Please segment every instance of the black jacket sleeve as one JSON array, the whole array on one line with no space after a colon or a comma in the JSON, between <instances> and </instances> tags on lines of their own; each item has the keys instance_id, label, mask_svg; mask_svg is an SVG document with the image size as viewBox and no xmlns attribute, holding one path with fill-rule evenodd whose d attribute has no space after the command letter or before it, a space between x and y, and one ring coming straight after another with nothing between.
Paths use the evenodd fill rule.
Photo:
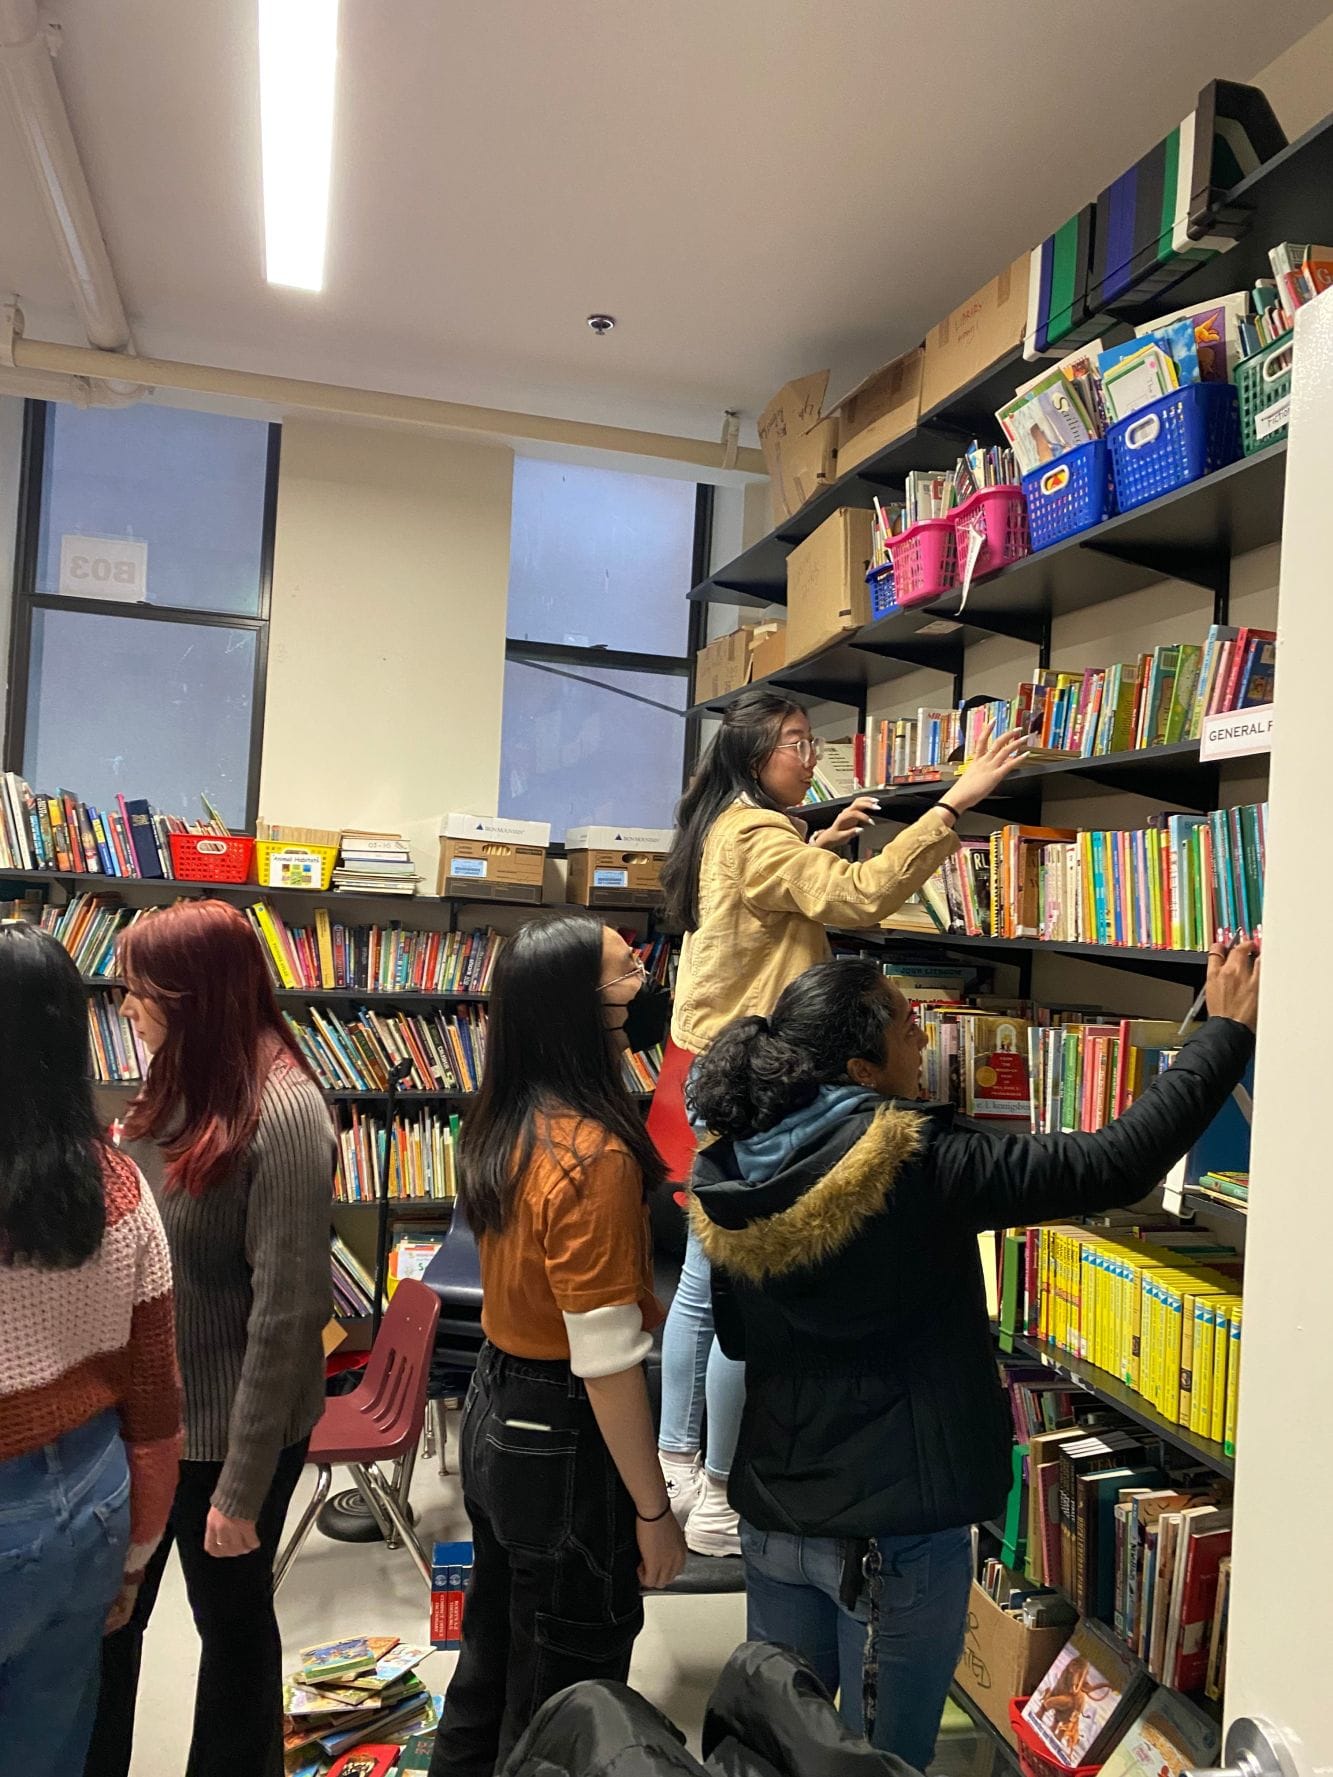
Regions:
<instances>
[{"instance_id":1,"label":"black jacket sleeve","mask_svg":"<svg viewBox=\"0 0 1333 1777\"><path fill-rule=\"evenodd\" d=\"M979 1231L1074 1217L1132 1204L1143 1198L1200 1137L1242 1077L1255 1043L1250 1029L1231 1020L1211 1018L1184 1048L1168 1071L1157 1078L1119 1118L1095 1133L1029 1136L949 1131L934 1144L929 1179L935 1204L953 1220L960 1219Z\"/></svg>"},{"instance_id":2,"label":"black jacket sleeve","mask_svg":"<svg viewBox=\"0 0 1333 1777\"><path fill-rule=\"evenodd\" d=\"M716 1265L711 1268L711 1294L715 1335L725 1356L733 1360L744 1362L746 1355L744 1311L736 1295L735 1286L729 1274Z\"/></svg>"}]
</instances>

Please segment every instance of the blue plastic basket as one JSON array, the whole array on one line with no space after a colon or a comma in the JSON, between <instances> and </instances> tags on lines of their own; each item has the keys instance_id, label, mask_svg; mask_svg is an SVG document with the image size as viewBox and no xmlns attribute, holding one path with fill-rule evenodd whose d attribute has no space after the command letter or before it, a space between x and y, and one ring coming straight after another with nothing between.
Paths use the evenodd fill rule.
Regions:
<instances>
[{"instance_id":1,"label":"blue plastic basket","mask_svg":"<svg viewBox=\"0 0 1333 1777\"><path fill-rule=\"evenodd\" d=\"M894 570L890 561L880 567L870 569L866 575L872 617L878 619L898 609L894 593Z\"/></svg>"},{"instance_id":2,"label":"blue plastic basket","mask_svg":"<svg viewBox=\"0 0 1333 1777\"><path fill-rule=\"evenodd\" d=\"M1108 437L1120 511L1126 511L1170 493L1237 460L1242 452L1236 388L1228 383L1192 383L1155 400L1110 428Z\"/></svg>"},{"instance_id":3,"label":"blue plastic basket","mask_svg":"<svg viewBox=\"0 0 1333 1777\"><path fill-rule=\"evenodd\" d=\"M1027 504L1031 546L1035 552L1102 522L1116 513L1115 491L1105 439L1098 439L1063 454L1044 466L1023 476L1022 485Z\"/></svg>"}]
</instances>

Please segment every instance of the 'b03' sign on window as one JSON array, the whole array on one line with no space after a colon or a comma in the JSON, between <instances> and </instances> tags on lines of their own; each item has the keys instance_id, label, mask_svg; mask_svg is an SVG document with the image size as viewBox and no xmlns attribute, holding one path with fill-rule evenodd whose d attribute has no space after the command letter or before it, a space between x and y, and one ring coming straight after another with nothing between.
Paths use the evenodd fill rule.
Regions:
<instances>
[{"instance_id":1,"label":"'b03' sign on window","mask_svg":"<svg viewBox=\"0 0 1333 1777\"><path fill-rule=\"evenodd\" d=\"M61 540L59 590L61 595L127 602L142 602L146 597L147 541L130 538L105 538L63 533Z\"/></svg>"}]
</instances>

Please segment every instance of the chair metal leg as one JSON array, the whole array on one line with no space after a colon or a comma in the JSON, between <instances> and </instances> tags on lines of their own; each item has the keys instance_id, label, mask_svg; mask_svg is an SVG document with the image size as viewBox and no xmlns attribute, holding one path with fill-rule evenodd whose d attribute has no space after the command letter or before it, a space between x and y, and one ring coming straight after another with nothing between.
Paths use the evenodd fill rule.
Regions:
<instances>
[{"instance_id":1,"label":"chair metal leg","mask_svg":"<svg viewBox=\"0 0 1333 1777\"><path fill-rule=\"evenodd\" d=\"M448 1458L448 1401L444 1396L435 1398L430 1404L428 1423L434 1423L434 1440L438 1450L439 1475L443 1479L450 1474Z\"/></svg>"},{"instance_id":2,"label":"chair metal leg","mask_svg":"<svg viewBox=\"0 0 1333 1777\"><path fill-rule=\"evenodd\" d=\"M395 1465L393 1477L389 1490L398 1501L403 1517L410 1521L410 1492L417 1456L417 1448L414 1443ZM388 1539L387 1546L392 1549L399 1548L401 1544L395 1531Z\"/></svg>"},{"instance_id":3,"label":"chair metal leg","mask_svg":"<svg viewBox=\"0 0 1333 1777\"><path fill-rule=\"evenodd\" d=\"M433 1460L437 1452L436 1418L432 1411L427 1411L423 1421L422 1453L427 1461Z\"/></svg>"},{"instance_id":4,"label":"chair metal leg","mask_svg":"<svg viewBox=\"0 0 1333 1777\"><path fill-rule=\"evenodd\" d=\"M392 1521L402 1545L407 1548L417 1566L428 1589L431 1585L431 1567L415 1530L395 1495L390 1491L378 1470L372 1465L356 1471L359 1484L367 1489L367 1498Z\"/></svg>"},{"instance_id":5,"label":"chair metal leg","mask_svg":"<svg viewBox=\"0 0 1333 1777\"><path fill-rule=\"evenodd\" d=\"M331 1486L332 1467L320 1464L318 1468L317 1482L310 1499L293 1534L279 1555L274 1571L273 1590L275 1594L283 1582L294 1558L306 1539L317 1515L327 1498Z\"/></svg>"},{"instance_id":6,"label":"chair metal leg","mask_svg":"<svg viewBox=\"0 0 1333 1777\"><path fill-rule=\"evenodd\" d=\"M378 1483L382 1492L388 1492L374 1465L348 1464L350 1471L363 1498L380 1528L383 1539L387 1546L394 1530L392 1520L383 1507L371 1484L372 1475Z\"/></svg>"}]
</instances>

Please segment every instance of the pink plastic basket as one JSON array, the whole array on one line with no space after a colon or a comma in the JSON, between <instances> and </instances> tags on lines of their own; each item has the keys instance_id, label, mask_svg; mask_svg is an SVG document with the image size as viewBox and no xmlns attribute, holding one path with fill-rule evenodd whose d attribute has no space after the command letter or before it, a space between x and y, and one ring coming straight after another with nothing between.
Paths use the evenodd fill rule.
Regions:
<instances>
[{"instance_id":1,"label":"pink plastic basket","mask_svg":"<svg viewBox=\"0 0 1333 1777\"><path fill-rule=\"evenodd\" d=\"M174 833L169 836L173 872L177 881L243 883L249 879L251 859L255 842L252 837L185 834Z\"/></svg>"},{"instance_id":2,"label":"pink plastic basket","mask_svg":"<svg viewBox=\"0 0 1333 1777\"><path fill-rule=\"evenodd\" d=\"M956 535L953 518L921 521L889 541L896 604L901 608L934 600L956 589L958 582Z\"/></svg>"},{"instance_id":3,"label":"pink plastic basket","mask_svg":"<svg viewBox=\"0 0 1333 1777\"><path fill-rule=\"evenodd\" d=\"M984 537L973 573L974 580L996 572L1030 552L1026 504L1020 487L1008 485L979 490L953 513L959 570L967 558L967 533L980 524Z\"/></svg>"}]
</instances>

